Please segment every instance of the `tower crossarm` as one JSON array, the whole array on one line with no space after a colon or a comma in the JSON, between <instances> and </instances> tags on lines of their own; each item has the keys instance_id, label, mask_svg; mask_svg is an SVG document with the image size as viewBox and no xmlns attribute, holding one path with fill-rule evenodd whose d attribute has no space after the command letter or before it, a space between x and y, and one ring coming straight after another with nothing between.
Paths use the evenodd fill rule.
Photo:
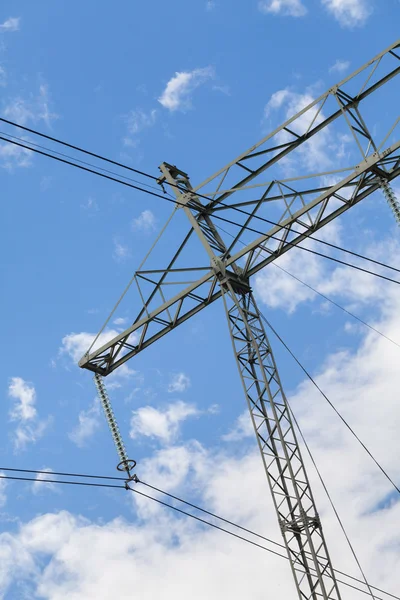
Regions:
<instances>
[{"instance_id":1,"label":"tower crossarm","mask_svg":"<svg viewBox=\"0 0 400 600\"><path fill-rule=\"evenodd\" d=\"M349 175L334 185L318 190L314 189L310 200L294 213L289 215L278 224L272 227L262 236L254 234L254 240L244 246L233 255L229 254L228 244L225 245L215 227L210 223L208 213L200 213L201 205L200 200L189 190L185 195L179 194L179 205L186 199L193 224L199 223L200 232L212 246L216 256L223 259L225 267L234 271L238 262L244 263L243 271L246 276L253 275L320 229L325 225L380 188L382 172L386 181L390 182L400 175L400 140L380 152L374 153L359 163ZM221 291L218 285L218 276L215 266L174 296L150 310L145 301L141 308L138 317L130 327L90 353L84 355L79 363L81 367L106 376L147 347L221 297ZM157 283L151 296L161 288L162 283ZM161 282L168 268L166 268L159 280ZM244 228L238 231L240 235L246 232ZM304 199L308 195L302 192Z\"/></svg>"},{"instance_id":2,"label":"tower crossarm","mask_svg":"<svg viewBox=\"0 0 400 600\"><path fill-rule=\"evenodd\" d=\"M266 171L270 172L283 159L290 160L293 152L297 156L299 151L307 152L313 138L340 120L350 134L350 142L354 142L363 156L369 151L365 149L363 142L371 141L368 129L360 112L369 97L400 73L400 39L391 45L334 86L302 108L281 125L221 169L194 188L195 192L207 197L209 201L206 205L208 211L228 209L237 201L236 192L257 186L260 176ZM275 107L288 95L288 90L283 90L273 97ZM311 99L309 95L305 95L304 99ZM235 193L235 200L230 198Z\"/></svg>"}]
</instances>

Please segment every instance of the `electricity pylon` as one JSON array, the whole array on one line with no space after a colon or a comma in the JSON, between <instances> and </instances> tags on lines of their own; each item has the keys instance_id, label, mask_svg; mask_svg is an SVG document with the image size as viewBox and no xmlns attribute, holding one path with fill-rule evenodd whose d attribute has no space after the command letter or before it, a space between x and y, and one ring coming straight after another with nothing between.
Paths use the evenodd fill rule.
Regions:
<instances>
[{"instance_id":1,"label":"electricity pylon","mask_svg":"<svg viewBox=\"0 0 400 600\"><path fill-rule=\"evenodd\" d=\"M391 120L387 93L379 101L377 96L400 73L399 40L289 119L285 123L197 187L193 188L188 175L176 167L165 163L161 165L160 185L169 184L176 194L176 208L185 213L190 225L189 231L166 267L137 270L134 277L143 306L131 327L96 349L95 342L78 364L100 376L106 376L137 354L222 296L236 360L299 597L303 600L340 600L340 595L317 511L274 358L251 287L251 278L259 271L377 190L382 190L396 216L397 202L389 183L400 174L400 140L395 137L399 116ZM185 254L193 237L199 241L208 258L210 267L186 266L191 257ZM381 131L379 145L372 136L359 106L375 120L374 127ZM310 174L311 166L318 161L331 165L333 153L337 168ZM302 174L282 179L280 169L290 173L298 167ZM172 281L182 274L195 279L183 282ZM266 229L265 220L273 225L265 234L258 231ZM271 175L266 183L261 176L266 172ZM361 155L361 160L354 160L354 151ZM229 230L220 228L220 218ZM386 106L385 112L377 110L377 106Z\"/></svg>"}]
</instances>

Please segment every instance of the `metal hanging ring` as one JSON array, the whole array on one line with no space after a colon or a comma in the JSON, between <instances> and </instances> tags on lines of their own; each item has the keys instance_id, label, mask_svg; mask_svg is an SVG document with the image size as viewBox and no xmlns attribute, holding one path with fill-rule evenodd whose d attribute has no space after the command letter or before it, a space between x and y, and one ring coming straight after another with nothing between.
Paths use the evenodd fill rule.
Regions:
<instances>
[{"instance_id":1,"label":"metal hanging ring","mask_svg":"<svg viewBox=\"0 0 400 600\"><path fill-rule=\"evenodd\" d=\"M121 461L117 466L117 470L121 471L125 471L129 472L132 469L134 469L137 463L136 461L132 459L128 459L128 460Z\"/></svg>"}]
</instances>

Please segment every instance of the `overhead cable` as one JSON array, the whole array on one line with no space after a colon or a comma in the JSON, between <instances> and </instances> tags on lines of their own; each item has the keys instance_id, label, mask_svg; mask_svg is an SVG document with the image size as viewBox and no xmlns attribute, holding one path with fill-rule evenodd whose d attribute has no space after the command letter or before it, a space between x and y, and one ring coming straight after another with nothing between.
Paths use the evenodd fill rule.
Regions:
<instances>
[{"instance_id":1,"label":"overhead cable","mask_svg":"<svg viewBox=\"0 0 400 600\"><path fill-rule=\"evenodd\" d=\"M395 341L362 319L339 304L304 281L281 266L274 262L273 265L306 287L349 315L371 330L378 334L393 344L400 348L400 344Z\"/></svg>"},{"instance_id":2,"label":"overhead cable","mask_svg":"<svg viewBox=\"0 0 400 600\"><path fill-rule=\"evenodd\" d=\"M138 181L86 162L80 160L33 143L29 141L28 143L36 147L36 149L21 143L25 141L18 137L2 133L10 138L0 137L1 140L8 142L59 161L84 170L93 174L96 174L110 180L144 192L147 190L131 185L117 178L120 177L148 187L152 189L158 189L153 186L148 186L143 182ZM0 118L1 121L76 150L110 163L129 170L157 181L158 178L147 173L133 168L119 162L110 159L47 135L3 118ZM344 248L311 235L309 238L317 242L386 268L399 272L399 269L353 251ZM301 236L302 232L297 231L289 226L280 224L259 215L254 215L236 206L231 207L221 201L215 200L218 204L247 216L281 228ZM183 206L179 201L172 198L167 198L163 195L155 193L147 192L154 196L176 203ZM166 181L167 184L182 191L186 191L178 185ZM265 233L257 231L246 226L242 228L264 235ZM195 195L208 201L209 197L194 192ZM226 220L236 226L243 227L238 223ZM212 218L222 220L222 218L214 214ZM98 172L93 169L100 169L104 174ZM62 158L58 158L49 152L52 152ZM75 161L86 167L77 164L70 161ZM271 239L277 239L272 236Z\"/></svg>"},{"instance_id":3,"label":"overhead cable","mask_svg":"<svg viewBox=\"0 0 400 600\"><path fill-rule=\"evenodd\" d=\"M317 290L310 285L305 282L297 276L293 274L275 262L271 263L277 268L308 288L315 293L319 295L332 304L346 313L350 316L357 320L364 325L387 340L399 347L400 347L400 344L393 340L371 325L330 298ZM217 227L226 234L233 238L234 236L229 232L220 226ZM241 245L245 246L244 242L241 241Z\"/></svg>"},{"instance_id":4,"label":"overhead cable","mask_svg":"<svg viewBox=\"0 0 400 600\"><path fill-rule=\"evenodd\" d=\"M282 554L264 546L203 519L156 498L125 485L99 484L87 482L41 479L3 475L0 472L0 479L35 482L85 486L103 488L112 488L127 489L132 492L142 496L159 504L211 527L250 544L263 550L285 559L289 560L287 555ZM79 477L92 477L104 479L115 479L125 481L125 479L112 477L60 473L61 475ZM345 581L337 580L340 583L365 594L370 594L365 590ZM7 470L20 471L34 473L55 474L55 472L16 469L0 468L0 470ZM284 546L250 530L246 530L251 534L283 548ZM394 595L379 588L372 586L376 590L396 600L400 600L400 597ZM335 570L335 571L352 580L365 585L362 581L341 571ZM215 517L243 530L245 529L221 517L214 515ZM209 512L183 500L176 498L176 499L195 508L204 512ZM159 492L172 497L173 496L166 492L159 490ZM377 596L374 597L378 600L385 600ZM301 572L304 571L297 569ZM143 484L149 486L149 484ZM213 513L208 514L213 515Z\"/></svg>"},{"instance_id":5,"label":"overhead cable","mask_svg":"<svg viewBox=\"0 0 400 600\"><path fill-rule=\"evenodd\" d=\"M296 362L309 379L325 399L343 423L374 462L379 469L397 492L400 494L400 489L364 443L328 397L319 386L317 383L284 341L261 311L260 312L261 316L267 325Z\"/></svg>"},{"instance_id":6,"label":"overhead cable","mask_svg":"<svg viewBox=\"0 0 400 600\"><path fill-rule=\"evenodd\" d=\"M69 161L63 158L55 156L38 149L32 148L14 140L8 139L0 135L0 140L8 142L27 149L58 161L99 176L106 179L120 183L126 186L173 203L184 205L172 199L157 193L132 184L127 181L121 181L105 173L101 173L84 166ZM400 281L395 280L378 273L370 271L358 266L324 254L286 240L285 244L327 259L388 281L398 284L400 284ZM261 236L265 237L266 233L247 226L243 226L236 222L214 214L213 218L230 224L243 229L254 232ZM282 240L274 236L267 238L282 242ZM270 254L275 254L271 250Z\"/></svg>"},{"instance_id":7,"label":"overhead cable","mask_svg":"<svg viewBox=\"0 0 400 600\"><path fill-rule=\"evenodd\" d=\"M293 419L312 462L321 483L338 522L353 556L372 598L374 598L374 595L361 564L353 545L346 530L343 522L339 514L332 497L323 478L309 446L302 431L292 408L288 400L286 398L290 414Z\"/></svg>"}]
</instances>

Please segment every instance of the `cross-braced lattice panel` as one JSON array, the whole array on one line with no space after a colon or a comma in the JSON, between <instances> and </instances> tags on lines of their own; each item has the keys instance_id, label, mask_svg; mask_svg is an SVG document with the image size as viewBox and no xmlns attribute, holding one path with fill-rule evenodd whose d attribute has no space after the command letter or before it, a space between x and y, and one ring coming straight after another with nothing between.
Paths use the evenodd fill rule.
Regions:
<instances>
[{"instance_id":1,"label":"cross-braced lattice panel","mask_svg":"<svg viewBox=\"0 0 400 600\"><path fill-rule=\"evenodd\" d=\"M270 345L267 337L252 293L236 293L229 282L223 297L236 359L254 427L282 533L290 559L300 599L310 599L340 600L340 595L331 565L322 529L300 452L289 410Z\"/></svg>"}]
</instances>

